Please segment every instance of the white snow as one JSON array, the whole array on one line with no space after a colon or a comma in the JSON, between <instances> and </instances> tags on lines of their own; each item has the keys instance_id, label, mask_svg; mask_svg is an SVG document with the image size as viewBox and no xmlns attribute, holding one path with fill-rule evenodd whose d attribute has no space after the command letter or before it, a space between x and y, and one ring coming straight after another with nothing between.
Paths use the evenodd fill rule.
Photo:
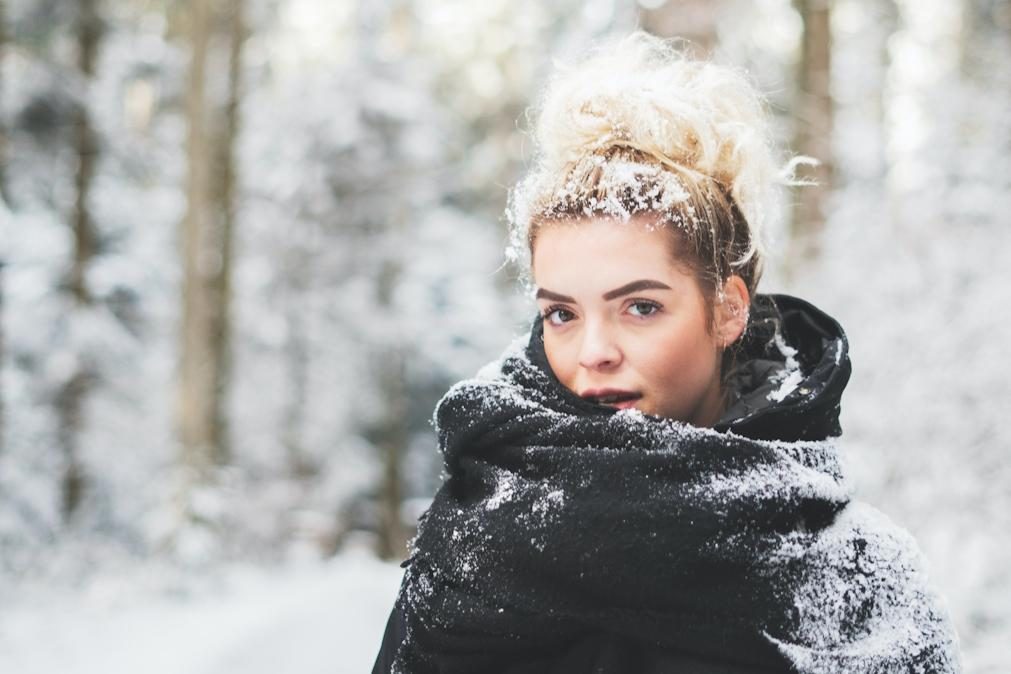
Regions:
<instances>
[{"instance_id":1,"label":"white snow","mask_svg":"<svg viewBox=\"0 0 1011 674\"><path fill-rule=\"evenodd\" d=\"M500 479L497 481L495 491L486 503L487 510L494 510L501 506L503 502L513 499L515 487L515 478L510 474L504 472Z\"/></svg>"},{"instance_id":2,"label":"white snow","mask_svg":"<svg viewBox=\"0 0 1011 674\"><path fill-rule=\"evenodd\" d=\"M379 562L364 553L347 553L328 563L290 566L276 572L241 567L228 570L219 589L195 597L131 594L110 599L109 592L87 591L21 598L0 612L0 672L27 674L109 674L143 672L147 674L277 674L281 672L332 674L370 672L403 573L397 564Z\"/></svg>"},{"instance_id":3,"label":"white snow","mask_svg":"<svg viewBox=\"0 0 1011 674\"><path fill-rule=\"evenodd\" d=\"M778 375L781 379L779 388L769 393L767 399L779 402L783 400L799 386L804 377L796 358L797 350L786 343L782 335L777 333L775 337L775 345L785 357L785 369Z\"/></svg>"}]
</instances>

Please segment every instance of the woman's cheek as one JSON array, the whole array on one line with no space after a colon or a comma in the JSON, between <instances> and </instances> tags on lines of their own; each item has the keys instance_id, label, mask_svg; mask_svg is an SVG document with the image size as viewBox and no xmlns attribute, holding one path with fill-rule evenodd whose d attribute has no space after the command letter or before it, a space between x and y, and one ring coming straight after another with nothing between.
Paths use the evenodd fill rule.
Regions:
<instances>
[{"instance_id":1,"label":"woman's cheek","mask_svg":"<svg viewBox=\"0 0 1011 674\"><path fill-rule=\"evenodd\" d=\"M578 356L574 340L566 339L564 335L554 334L545 338L545 351L552 370L561 382L565 385L569 385L573 381Z\"/></svg>"}]
</instances>

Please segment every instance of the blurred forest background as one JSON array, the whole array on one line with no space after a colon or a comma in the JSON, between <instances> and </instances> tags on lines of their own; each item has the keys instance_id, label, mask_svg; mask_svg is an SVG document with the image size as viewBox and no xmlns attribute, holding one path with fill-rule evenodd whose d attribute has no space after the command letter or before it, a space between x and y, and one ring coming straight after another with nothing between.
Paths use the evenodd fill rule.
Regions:
<instances>
[{"instance_id":1,"label":"blurred forest background","mask_svg":"<svg viewBox=\"0 0 1011 674\"><path fill-rule=\"evenodd\" d=\"M762 290L800 294L838 318L850 334L855 372L843 405L844 445L860 495L911 530L930 560L932 575L957 620L969 672L1004 672L1011 635L1011 405L1007 265L1011 228L1011 5L1003 0L401 0L0 0L0 604L23 598L30 588L76 587L102 573L169 585L238 559L269 567L295 559L326 559L364 548L385 559L401 559L414 522L438 485L441 466L429 421L435 402L453 381L470 375L524 331L535 310L504 263L504 204L532 151L527 114L554 59L572 59L594 41L636 28L687 39L696 54L745 68L769 99L780 141L793 152L818 157L820 187L795 190L769 244L774 253Z\"/></svg>"}]
</instances>

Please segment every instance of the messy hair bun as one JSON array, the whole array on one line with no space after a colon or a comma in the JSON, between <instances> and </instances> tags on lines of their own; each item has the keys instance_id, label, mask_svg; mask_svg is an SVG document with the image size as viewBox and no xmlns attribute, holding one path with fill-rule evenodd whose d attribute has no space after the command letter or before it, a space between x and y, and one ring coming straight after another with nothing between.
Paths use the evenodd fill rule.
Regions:
<instances>
[{"instance_id":1,"label":"messy hair bun","mask_svg":"<svg viewBox=\"0 0 1011 674\"><path fill-rule=\"evenodd\" d=\"M658 214L689 236L704 267L712 267L713 281L750 268L748 284L754 290L764 252L762 230L775 206L776 167L764 101L744 75L731 68L688 58L667 41L639 31L613 44L600 49L575 67L559 67L541 99L535 125L536 160L529 174L512 191L509 211L513 258L529 255L539 227L554 218L608 216L626 219L642 211Z\"/></svg>"}]
</instances>

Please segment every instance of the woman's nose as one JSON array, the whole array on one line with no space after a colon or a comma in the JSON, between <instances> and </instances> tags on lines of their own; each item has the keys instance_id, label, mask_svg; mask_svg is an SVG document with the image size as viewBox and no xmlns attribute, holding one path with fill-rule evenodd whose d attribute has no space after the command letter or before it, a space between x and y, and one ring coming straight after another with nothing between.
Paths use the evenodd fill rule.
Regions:
<instances>
[{"instance_id":1,"label":"woman's nose","mask_svg":"<svg viewBox=\"0 0 1011 674\"><path fill-rule=\"evenodd\" d=\"M611 332L604 326L588 326L584 334L579 356L579 362L582 367L595 370L602 370L613 369L622 361L622 353Z\"/></svg>"}]
</instances>

